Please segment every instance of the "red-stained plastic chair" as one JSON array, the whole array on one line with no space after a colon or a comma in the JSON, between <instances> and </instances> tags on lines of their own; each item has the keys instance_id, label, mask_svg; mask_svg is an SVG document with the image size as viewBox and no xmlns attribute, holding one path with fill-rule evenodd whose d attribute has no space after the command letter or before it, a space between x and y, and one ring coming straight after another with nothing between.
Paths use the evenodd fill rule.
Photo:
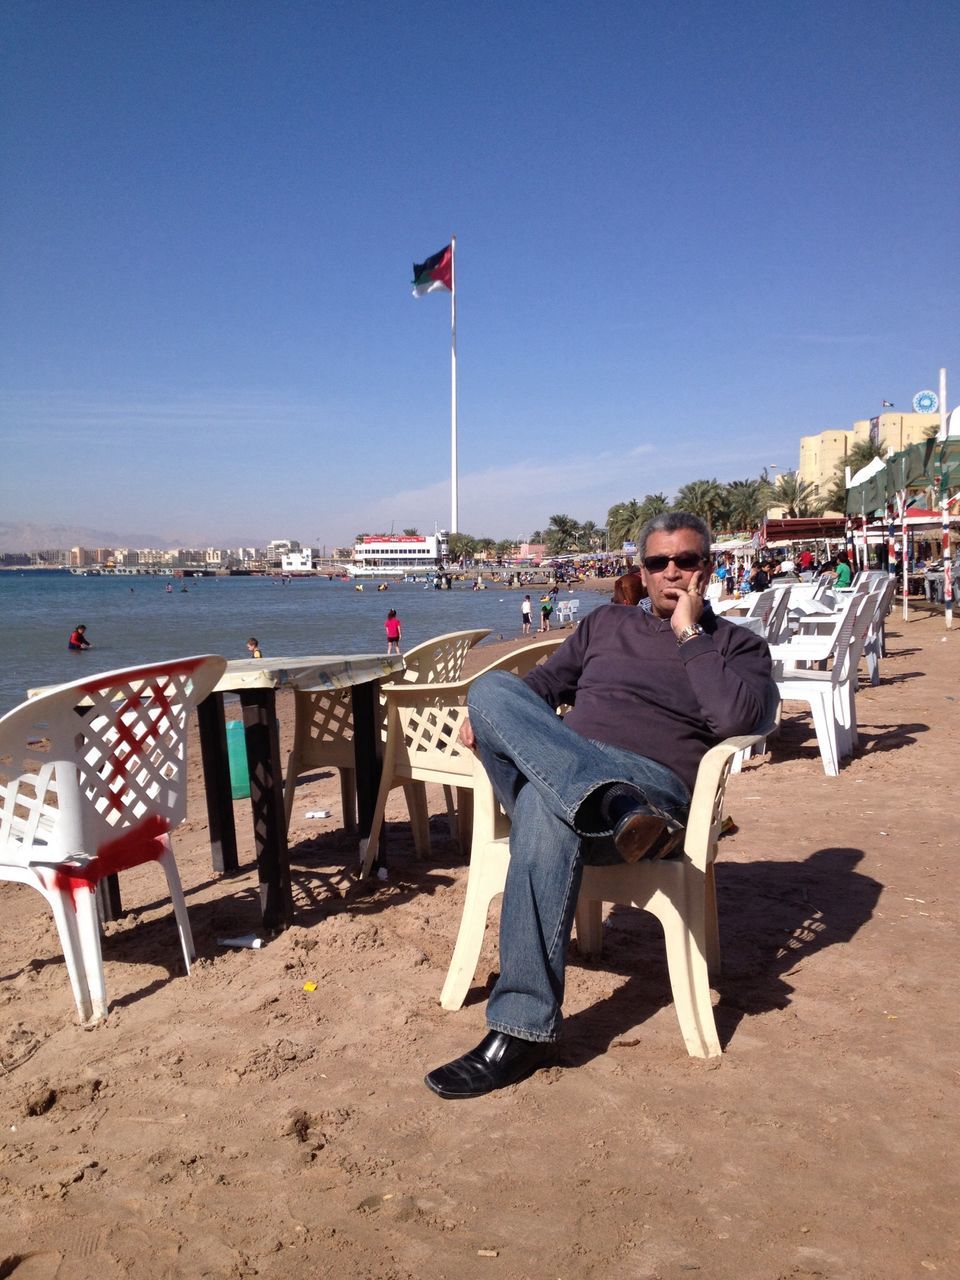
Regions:
<instances>
[{"instance_id":1,"label":"red-stained plastic chair","mask_svg":"<svg viewBox=\"0 0 960 1280\"><path fill-rule=\"evenodd\" d=\"M186 815L186 731L189 714L213 689L226 667L223 657L199 656L103 673L54 688L14 709L0 720L0 879L25 883L41 892L52 909L81 1021L106 1017L107 1004L95 894L98 883L105 877L155 859L164 867L188 974L195 954L189 922L169 836Z\"/></svg>"}]
</instances>

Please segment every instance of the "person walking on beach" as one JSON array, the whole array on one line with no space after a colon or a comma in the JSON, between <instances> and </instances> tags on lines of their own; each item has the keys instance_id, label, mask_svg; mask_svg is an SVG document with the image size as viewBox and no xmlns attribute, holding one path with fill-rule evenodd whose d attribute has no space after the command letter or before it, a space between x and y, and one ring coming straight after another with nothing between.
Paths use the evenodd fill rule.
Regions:
<instances>
[{"instance_id":1,"label":"person walking on beach","mask_svg":"<svg viewBox=\"0 0 960 1280\"><path fill-rule=\"evenodd\" d=\"M72 651L81 651L92 647L89 641L86 637L86 628L85 624L79 624L73 631L70 636L68 642L68 649Z\"/></svg>"},{"instance_id":2,"label":"person walking on beach","mask_svg":"<svg viewBox=\"0 0 960 1280\"><path fill-rule=\"evenodd\" d=\"M550 631L550 616L553 610L552 600L549 593L541 596L540 609L541 617L539 631L545 633Z\"/></svg>"},{"instance_id":3,"label":"person walking on beach","mask_svg":"<svg viewBox=\"0 0 960 1280\"><path fill-rule=\"evenodd\" d=\"M247 642L248 657L255 659L259 659L263 657L258 641L255 637L251 637Z\"/></svg>"},{"instance_id":4,"label":"person walking on beach","mask_svg":"<svg viewBox=\"0 0 960 1280\"><path fill-rule=\"evenodd\" d=\"M387 640L387 654L389 655L395 652L398 656L401 652L400 645L402 638L402 625L395 609L390 609L385 622L385 629Z\"/></svg>"},{"instance_id":5,"label":"person walking on beach","mask_svg":"<svg viewBox=\"0 0 960 1280\"><path fill-rule=\"evenodd\" d=\"M522 635L527 635L531 634L532 617L532 611L531 596L528 594L524 596L521 607L522 629Z\"/></svg>"}]
</instances>

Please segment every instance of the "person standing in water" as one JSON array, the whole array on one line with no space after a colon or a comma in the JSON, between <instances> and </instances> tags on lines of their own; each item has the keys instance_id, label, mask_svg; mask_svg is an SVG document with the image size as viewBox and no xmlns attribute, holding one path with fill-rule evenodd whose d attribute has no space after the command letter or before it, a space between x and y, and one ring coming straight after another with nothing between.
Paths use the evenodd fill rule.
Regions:
<instances>
[{"instance_id":1,"label":"person standing in water","mask_svg":"<svg viewBox=\"0 0 960 1280\"><path fill-rule=\"evenodd\" d=\"M73 631L70 636L68 642L68 649L72 651L81 651L92 647L89 641L86 637L86 628L85 624L79 624Z\"/></svg>"},{"instance_id":2,"label":"person standing in water","mask_svg":"<svg viewBox=\"0 0 960 1280\"><path fill-rule=\"evenodd\" d=\"M251 637L247 642L248 657L255 659L259 659L263 657L258 641L255 637Z\"/></svg>"},{"instance_id":3,"label":"person standing in water","mask_svg":"<svg viewBox=\"0 0 960 1280\"><path fill-rule=\"evenodd\" d=\"M402 626L395 609L389 609L385 624L385 629L387 641L387 654L389 655L395 652L398 656L401 652L400 645L402 638Z\"/></svg>"}]
</instances>

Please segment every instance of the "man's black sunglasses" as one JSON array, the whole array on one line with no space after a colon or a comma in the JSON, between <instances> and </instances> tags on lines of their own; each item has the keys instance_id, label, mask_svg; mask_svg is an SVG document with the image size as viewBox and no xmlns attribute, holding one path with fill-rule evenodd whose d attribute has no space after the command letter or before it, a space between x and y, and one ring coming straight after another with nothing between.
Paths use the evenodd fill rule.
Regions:
<instances>
[{"instance_id":1,"label":"man's black sunglasses","mask_svg":"<svg viewBox=\"0 0 960 1280\"><path fill-rule=\"evenodd\" d=\"M694 570L701 566L703 559L699 554L692 552L683 552L673 556L663 555L653 555L644 557L642 561L643 567L650 572L657 573L663 572L671 561L682 571Z\"/></svg>"}]
</instances>

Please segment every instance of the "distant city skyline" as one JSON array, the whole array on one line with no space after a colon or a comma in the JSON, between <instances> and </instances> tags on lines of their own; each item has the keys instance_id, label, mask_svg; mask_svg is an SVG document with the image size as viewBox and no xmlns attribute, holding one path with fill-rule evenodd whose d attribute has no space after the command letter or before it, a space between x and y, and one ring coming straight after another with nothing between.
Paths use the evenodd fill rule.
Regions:
<instances>
[{"instance_id":1,"label":"distant city skyline","mask_svg":"<svg viewBox=\"0 0 960 1280\"><path fill-rule=\"evenodd\" d=\"M0 10L6 69L0 89L0 160L6 180L0 215L0 519L9 527L106 529L126 543L142 530L169 546L260 544L279 534L340 546L360 531L449 524L449 298L411 298L412 266L457 237L461 531L520 539L559 511L601 523L611 504L709 477L724 482L797 465L799 438L869 417L935 384L939 367L960 379L955 164L960 9L944 5L775 6L756 0L603 1L449 6L439 24L435 4L323 6L304 0L131 5L124 0L72 7L10 0Z\"/></svg>"}]
</instances>

